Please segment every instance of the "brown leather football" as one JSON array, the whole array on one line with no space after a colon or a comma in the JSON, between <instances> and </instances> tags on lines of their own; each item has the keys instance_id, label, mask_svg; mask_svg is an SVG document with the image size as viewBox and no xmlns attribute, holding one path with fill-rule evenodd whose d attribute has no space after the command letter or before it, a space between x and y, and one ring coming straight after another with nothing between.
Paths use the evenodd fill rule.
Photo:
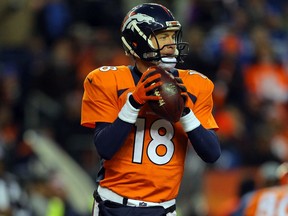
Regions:
<instances>
[{"instance_id":1,"label":"brown leather football","mask_svg":"<svg viewBox=\"0 0 288 216\"><path fill-rule=\"evenodd\" d=\"M153 94L155 95L159 95L163 98L162 99L158 101L148 101L148 105L149 105L152 111L160 117L174 123L178 121L179 121L180 118L184 108L184 101L181 95L181 89L178 87L177 82L172 74L159 67L155 67L156 72L161 74L161 78L160 78L163 84L159 87L154 90Z\"/></svg>"}]
</instances>

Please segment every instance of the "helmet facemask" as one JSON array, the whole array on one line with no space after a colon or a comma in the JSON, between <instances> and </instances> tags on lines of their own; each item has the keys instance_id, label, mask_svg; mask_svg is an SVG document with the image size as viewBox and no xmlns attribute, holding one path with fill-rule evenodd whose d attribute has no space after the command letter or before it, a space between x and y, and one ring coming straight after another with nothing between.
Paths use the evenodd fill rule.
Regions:
<instances>
[{"instance_id":1,"label":"helmet facemask","mask_svg":"<svg viewBox=\"0 0 288 216\"><path fill-rule=\"evenodd\" d=\"M170 63L170 61L165 62L165 59L170 58L175 58L178 62L182 63L183 61L183 57L187 55L188 51L188 43L184 42L182 42L182 33L181 29L175 32L175 43L167 44L163 45L165 46L160 47L158 40L156 36L157 33L153 32L152 33L148 40L150 40L146 43L149 44L152 51L143 54L144 60L149 61L162 61L165 63ZM170 46L175 46L175 50L174 54L164 55L166 54L161 53L162 50ZM151 39L152 35L155 38L156 43L156 47L153 47ZM160 31L165 33L165 30Z\"/></svg>"}]
</instances>

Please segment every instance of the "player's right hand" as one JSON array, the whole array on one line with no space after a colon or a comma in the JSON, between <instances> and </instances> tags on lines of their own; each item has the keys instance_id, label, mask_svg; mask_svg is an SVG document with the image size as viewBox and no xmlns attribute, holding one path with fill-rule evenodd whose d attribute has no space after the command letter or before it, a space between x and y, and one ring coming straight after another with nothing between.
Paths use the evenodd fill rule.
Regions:
<instances>
[{"instance_id":1,"label":"player's right hand","mask_svg":"<svg viewBox=\"0 0 288 216\"><path fill-rule=\"evenodd\" d=\"M160 80L161 75L152 67L150 67L143 73L136 87L136 88L132 94L133 99L140 105L142 105L146 103L147 101L152 100L159 100L162 98L159 96L157 96L153 94L149 94L149 93L154 91L153 90L163 84L162 83Z\"/></svg>"}]
</instances>

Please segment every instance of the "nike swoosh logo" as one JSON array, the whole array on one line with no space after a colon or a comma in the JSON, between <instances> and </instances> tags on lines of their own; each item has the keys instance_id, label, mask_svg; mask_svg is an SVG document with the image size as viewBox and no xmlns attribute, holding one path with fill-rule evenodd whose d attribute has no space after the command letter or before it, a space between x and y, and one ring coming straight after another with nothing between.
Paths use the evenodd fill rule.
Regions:
<instances>
[{"instance_id":1,"label":"nike swoosh logo","mask_svg":"<svg viewBox=\"0 0 288 216\"><path fill-rule=\"evenodd\" d=\"M91 83L92 83L92 79L91 79L87 77L88 81Z\"/></svg>"}]
</instances>

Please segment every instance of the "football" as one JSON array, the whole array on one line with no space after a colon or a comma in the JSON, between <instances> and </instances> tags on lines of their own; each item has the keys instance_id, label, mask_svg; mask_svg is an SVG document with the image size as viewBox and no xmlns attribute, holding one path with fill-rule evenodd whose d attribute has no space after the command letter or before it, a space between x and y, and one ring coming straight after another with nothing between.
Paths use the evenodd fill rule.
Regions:
<instances>
[{"instance_id":1,"label":"football","mask_svg":"<svg viewBox=\"0 0 288 216\"><path fill-rule=\"evenodd\" d=\"M184 108L184 101L181 95L181 89L178 87L177 82L172 74L159 67L155 67L156 73L160 73L161 74L161 78L160 78L163 84L152 92L152 94L156 95L160 95L162 99L158 101L148 101L148 105L149 105L152 111L160 117L174 123L178 121L179 121L180 118Z\"/></svg>"}]
</instances>

